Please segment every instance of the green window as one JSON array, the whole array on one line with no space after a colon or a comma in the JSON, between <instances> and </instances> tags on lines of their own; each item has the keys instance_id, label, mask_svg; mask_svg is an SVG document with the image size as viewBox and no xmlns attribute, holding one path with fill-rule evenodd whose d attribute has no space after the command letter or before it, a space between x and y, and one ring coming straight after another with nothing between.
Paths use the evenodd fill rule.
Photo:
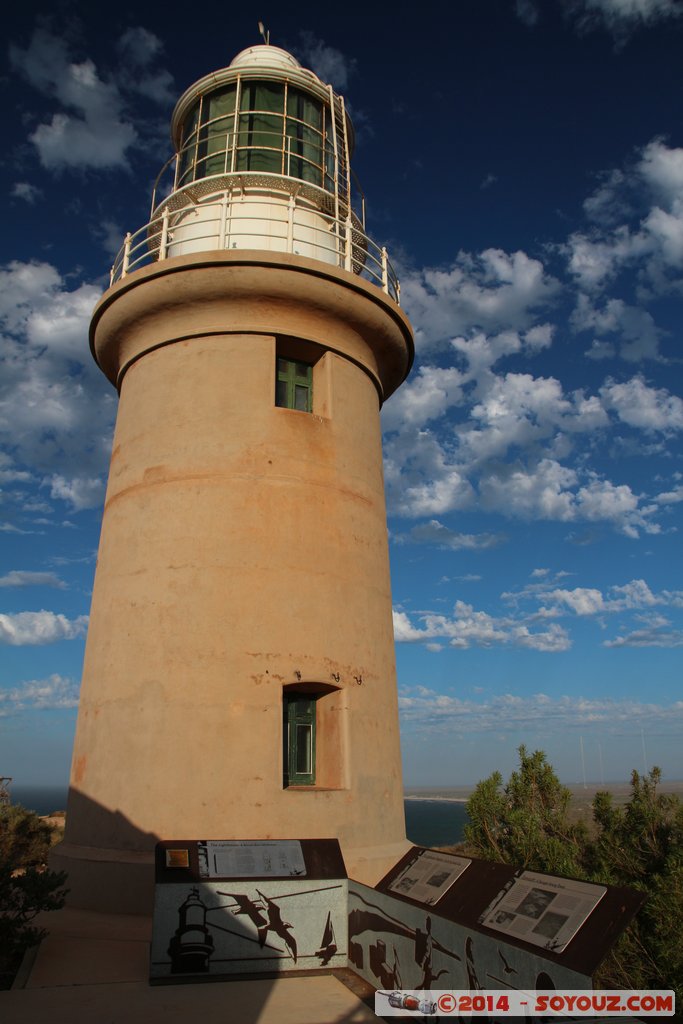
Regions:
<instances>
[{"instance_id":1,"label":"green window","mask_svg":"<svg viewBox=\"0 0 683 1024\"><path fill-rule=\"evenodd\" d=\"M230 138L234 127L234 115L236 90L234 85L216 91L203 98L202 108L202 125L199 135L199 143L197 153L197 163L196 178L227 172L231 170Z\"/></svg>"},{"instance_id":2,"label":"green window","mask_svg":"<svg viewBox=\"0 0 683 1024\"><path fill-rule=\"evenodd\" d=\"M284 695L283 708L284 717L283 726L283 780L285 786L304 785L315 785L315 744L316 722L316 702L314 698L298 694Z\"/></svg>"},{"instance_id":3,"label":"green window","mask_svg":"<svg viewBox=\"0 0 683 1024\"><path fill-rule=\"evenodd\" d=\"M200 101L196 101L192 106L183 127L178 169L178 185L181 186L194 178L194 162L196 158L197 129L199 118Z\"/></svg>"},{"instance_id":4,"label":"green window","mask_svg":"<svg viewBox=\"0 0 683 1024\"><path fill-rule=\"evenodd\" d=\"M208 176L246 171L283 175L300 179L333 190L335 161L330 131L330 110L320 99L288 83L247 79L210 90L191 105L183 123L177 174L177 187Z\"/></svg>"},{"instance_id":5,"label":"green window","mask_svg":"<svg viewBox=\"0 0 683 1024\"><path fill-rule=\"evenodd\" d=\"M323 108L319 101L290 86L287 97L287 159L286 174L317 184L321 183L323 131Z\"/></svg>"},{"instance_id":6,"label":"green window","mask_svg":"<svg viewBox=\"0 0 683 1024\"><path fill-rule=\"evenodd\" d=\"M277 362L276 397L275 402L276 406L307 412L312 412L312 367L305 363L278 357Z\"/></svg>"},{"instance_id":7,"label":"green window","mask_svg":"<svg viewBox=\"0 0 683 1024\"><path fill-rule=\"evenodd\" d=\"M237 169L267 172L282 174L284 94L284 86L276 83L245 81L242 86L237 146L238 144Z\"/></svg>"}]
</instances>

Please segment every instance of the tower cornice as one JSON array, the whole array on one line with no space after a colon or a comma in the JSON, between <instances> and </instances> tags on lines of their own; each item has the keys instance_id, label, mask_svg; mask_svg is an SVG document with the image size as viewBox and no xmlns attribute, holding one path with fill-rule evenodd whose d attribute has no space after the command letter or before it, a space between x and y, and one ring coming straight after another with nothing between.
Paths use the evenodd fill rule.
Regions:
<instances>
[{"instance_id":1,"label":"tower cornice","mask_svg":"<svg viewBox=\"0 0 683 1024\"><path fill-rule=\"evenodd\" d=\"M373 380L382 402L406 379L414 358L413 334L408 319L396 303L376 287L353 274L304 257L245 250L193 254L169 258L133 272L107 291L94 310L90 331L90 346L96 363L118 389L128 368L149 350L201 336L255 333L290 336L333 350L359 364Z\"/></svg>"}]
</instances>

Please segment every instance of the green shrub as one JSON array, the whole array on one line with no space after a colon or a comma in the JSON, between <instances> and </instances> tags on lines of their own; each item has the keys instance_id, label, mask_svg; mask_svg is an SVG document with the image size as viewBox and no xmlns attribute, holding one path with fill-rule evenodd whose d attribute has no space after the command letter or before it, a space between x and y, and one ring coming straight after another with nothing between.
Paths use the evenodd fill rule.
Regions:
<instances>
[{"instance_id":1,"label":"green shrub","mask_svg":"<svg viewBox=\"0 0 683 1024\"><path fill-rule=\"evenodd\" d=\"M39 913L59 909L64 905L66 874L49 871L45 866L53 835L53 829L32 812L16 805L0 807L0 988L9 988L26 950L40 941L46 934L45 930L32 924Z\"/></svg>"},{"instance_id":2,"label":"green shrub","mask_svg":"<svg viewBox=\"0 0 683 1024\"><path fill-rule=\"evenodd\" d=\"M679 1007L683 1001L683 806L677 797L658 793L661 771L656 767L646 777L632 772L630 797L624 806L615 808L610 792L597 792L593 802L594 835L581 824L571 824L568 815L571 792L562 785L541 750L529 755L523 746L519 748L519 766L505 786L498 771L478 784L467 805L470 823L465 829L465 853L529 869L605 884L633 887L647 894L646 902L601 966L593 982L600 988L674 989Z\"/></svg>"},{"instance_id":3,"label":"green shrub","mask_svg":"<svg viewBox=\"0 0 683 1024\"><path fill-rule=\"evenodd\" d=\"M0 810L0 864L10 865L15 869L45 864L52 841L53 831L51 826L35 814L19 805L1 805Z\"/></svg>"}]
</instances>

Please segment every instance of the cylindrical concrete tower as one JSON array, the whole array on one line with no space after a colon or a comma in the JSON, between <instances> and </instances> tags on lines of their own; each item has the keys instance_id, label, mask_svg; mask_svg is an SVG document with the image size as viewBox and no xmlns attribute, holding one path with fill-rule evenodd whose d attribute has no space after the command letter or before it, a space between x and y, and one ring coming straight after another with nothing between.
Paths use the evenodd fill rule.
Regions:
<instances>
[{"instance_id":1,"label":"cylindrical concrete tower","mask_svg":"<svg viewBox=\"0 0 683 1024\"><path fill-rule=\"evenodd\" d=\"M407 377L413 352L411 327L398 306L398 285L385 253L368 238L351 189L352 130L342 99L285 51L259 44L187 90L173 112L173 183L157 188L149 224L127 239L91 324L93 357L120 394L87 643L64 843L53 853L52 866L68 870L72 904L124 912L151 908L153 845L159 839L339 838L350 876L373 885L406 848L379 415L380 405Z\"/></svg>"}]
</instances>

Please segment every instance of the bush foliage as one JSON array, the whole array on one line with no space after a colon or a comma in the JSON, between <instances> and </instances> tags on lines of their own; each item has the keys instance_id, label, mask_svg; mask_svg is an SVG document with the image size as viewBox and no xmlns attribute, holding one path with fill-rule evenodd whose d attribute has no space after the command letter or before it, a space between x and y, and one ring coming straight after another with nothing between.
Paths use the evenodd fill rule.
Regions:
<instances>
[{"instance_id":1,"label":"bush foliage","mask_svg":"<svg viewBox=\"0 0 683 1024\"><path fill-rule=\"evenodd\" d=\"M53 837L53 828L35 814L17 805L0 806L0 989L10 986L26 950L40 941L47 932L33 923L39 913L59 909L64 905L66 874L49 871L45 866Z\"/></svg>"},{"instance_id":2,"label":"bush foliage","mask_svg":"<svg viewBox=\"0 0 683 1024\"><path fill-rule=\"evenodd\" d=\"M465 829L466 850L475 856L581 880L635 888L647 894L647 901L602 965L594 983L601 988L674 988L680 1006L683 996L683 805L676 796L658 793L662 772L654 767L646 777L632 772L630 796L624 807L615 807L610 792L598 792L593 802L593 830L569 820L570 791L561 784L542 750L529 754L524 746L519 748L519 766L505 786L499 771L479 783L467 805L470 823Z\"/></svg>"},{"instance_id":3,"label":"bush foliage","mask_svg":"<svg viewBox=\"0 0 683 1024\"><path fill-rule=\"evenodd\" d=\"M0 809L0 864L9 865L16 869L30 867L45 864L53 836L52 826L32 812L19 805L2 805Z\"/></svg>"}]
</instances>

